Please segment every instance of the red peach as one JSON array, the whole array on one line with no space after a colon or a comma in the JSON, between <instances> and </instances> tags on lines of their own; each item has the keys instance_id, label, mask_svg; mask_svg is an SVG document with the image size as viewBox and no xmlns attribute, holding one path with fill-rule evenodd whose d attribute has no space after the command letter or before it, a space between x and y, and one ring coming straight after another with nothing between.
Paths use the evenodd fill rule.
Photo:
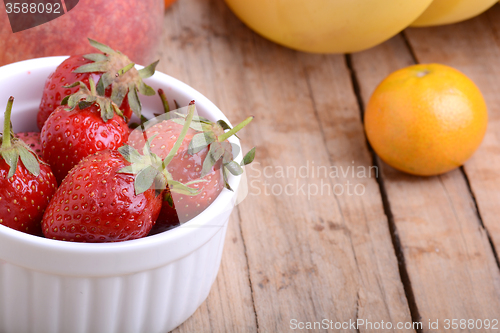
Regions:
<instances>
[{"instance_id":1,"label":"red peach","mask_svg":"<svg viewBox=\"0 0 500 333\"><path fill-rule=\"evenodd\" d=\"M3 1L0 1L0 51L0 65L38 57L90 53L96 52L88 43L88 37L96 40L128 55L131 60L139 64L146 65L157 59L158 46L160 42L164 15L164 1L158 0L81 0L74 8L62 16L49 22L24 31L13 33L9 21Z\"/></svg>"}]
</instances>

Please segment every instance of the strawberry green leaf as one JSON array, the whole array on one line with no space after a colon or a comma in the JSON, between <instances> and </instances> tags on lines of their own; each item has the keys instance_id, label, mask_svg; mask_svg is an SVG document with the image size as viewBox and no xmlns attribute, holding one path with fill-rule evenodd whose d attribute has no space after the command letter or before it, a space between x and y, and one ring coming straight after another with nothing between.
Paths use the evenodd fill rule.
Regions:
<instances>
[{"instance_id":1,"label":"strawberry green leaf","mask_svg":"<svg viewBox=\"0 0 500 333\"><path fill-rule=\"evenodd\" d=\"M89 107L93 104L93 102L85 101L84 102L83 100L78 102L78 106L81 110L85 109Z\"/></svg>"},{"instance_id":2,"label":"strawberry green leaf","mask_svg":"<svg viewBox=\"0 0 500 333\"><path fill-rule=\"evenodd\" d=\"M215 162L217 162L224 154L225 150L222 144L217 142L215 142L210 146L210 150L209 153L212 157Z\"/></svg>"},{"instance_id":3,"label":"strawberry green leaf","mask_svg":"<svg viewBox=\"0 0 500 333\"><path fill-rule=\"evenodd\" d=\"M113 88L111 96L111 100L118 106L121 106L126 95L127 95L128 91L126 86L118 85L119 86Z\"/></svg>"},{"instance_id":4,"label":"strawberry green leaf","mask_svg":"<svg viewBox=\"0 0 500 333\"><path fill-rule=\"evenodd\" d=\"M233 136L252 121L254 117L252 116L247 118L233 128L226 122L222 120L212 123L201 117L193 118L193 122L201 127L195 129L204 133L196 134L190 143L188 150L188 154L194 154L200 151L208 145L210 146L209 152L203 162L201 176L203 177L212 171L213 166L222 158L222 165L228 165L228 170L235 174L240 174L241 167L235 162L232 164L234 156L239 154L239 147L226 140ZM247 157L247 164L251 162L256 154L254 149ZM174 120L178 123L182 123L182 118ZM181 113L180 117L185 117Z\"/></svg>"},{"instance_id":5,"label":"strawberry green leaf","mask_svg":"<svg viewBox=\"0 0 500 333\"><path fill-rule=\"evenodd\" d=\"M106 111L106 117L103 119L105 123L106 122L114 117L115 110L112 105L112 103L108 102L108 101L104 103Z\"/></svg>"},{"instance_id":6,"label":"strawberry green leaf","mask_svg":"<svg viewBox=\"0 0 500 333\"><path fill-rule=\"evenodd\" d=\"M80 86L82 86L82 82L80 81L78 81L71 84L62 86L64 87L62 88L72 88L78 86L82 87Z\"/></svg>"},{"instance_id":7,"label":"strawberry green leaf","mask_svg":"<svg viewBox=\"0 0 500 333\"><path fill-rule=\"evenodd\" d=\"M164 176L159 173L158 174L154 180L154 187L156 196L161 195L162 192L165 191L165 190L167 186L167 182Z\"/></svg>"},{"instance_id":8,"label":"strawberry green leaf","mask_svg":"<svg viewBox=\"0 0 500 333\"><path fill-rule=\"evenodd\" d=\"M106 45L98 42L95 40L88 38L90 45L102 52L104 53L111 54L117 53L113 49Z\"/></svg>"},{"instance_id":9,"label":"strawberry green leaf","mask_svg":"<svg viewBox=\"0 0 500 333\"><path fill-rule=\"evenodd\" d=\"M86 73L99 72L103 72L103 69L106 64L106 60L102 61L101 61L89 63L81 66L74 70L73 73Z\"/></svg>"},{"instance_id":10,"label":"strawberry green leaf","mask_svg":"<svg viewBox=\"0 0 500 333\"><path fill-rule=\"evenodd\" d=\"M255 158L256 148L254 147L246 154L241 163L242 166L247 165L251 163L252 163Z\"/></svg>"},{"instance_id":11,"label":"strawberry green leaf","mask_svg":"<svg viewBox=\"0 0 500 333\"><path fill-rule=\"evenodd\" d=\"M131 163L135 163L141 161L141 156L138 151L134 148L128 145L126 145L119 148L117 149L120 153L125 159L126 160Z\"/></svg>"},{"instance_id":12,"label":"strawberry green leaf","mask_svg":"<svg viewBox=\"0 0 500 333\"><path fill-rule=\"evenodd\" d=\"M138 91L143 95L147 96L151 96L155 95L155 92L153 88L144 83L145 82L140 81L136 86Z\"/></svg>"},{"instance_id":13,"label":"strawberry green leaf","mask_svg":"<svg viewBox=\"0 0 500 333\"><path fill-rule=\"evenodd\" d=\"M204 133L199 133L193 136L188 148L188 154L193 155L197 153L205 148L210 144L216 140L215 135L214 137L213 133L207 132L202 132Z\"/></svg>"},{"instance_id":14,"label":"strawberry green leaf","mask_svg":"<svg viewBox=\"0 0 500 333\"><path fill-rule=\"evenodd\" d=\"M93 54L88 54L83 56L85 59L90 60L95 62L106 61L107 59L106 55L105 55L101 53L91 53Z\"/></svg>"},{"instance_id":15,"label":"strawberry green leaf","mask_svg":"<svg viewBox=\"0 0 500 333\"><path fill-rule=\"evenodd\" d=\"M204 177L212 171L212 167L215 165L216 161L215 162L211 154L209 152L206 157L203 163L201 174L202 179Z\"/></svg>"},{"instance_id":16,"label":"strawberry green leaf","mask_svg":"<svg viewBox=\"0 0 500 333\"><path fill-rule=\"evenodd\" d=\"M109 107L108 104L105 103L104 105L101 105L100 109L100 113L101 117L105 123L106 121L107 123L109 111Z\"/></svg>"},{"instance_id":17,"label":"strawberry green leaf","mask_svg":"<svg viewBox=\"0 0 500 333\"><path fill-rule=\"evenodd\" d=\"M28 145L21 140L14 137L14 133L12 129L11 115L14 98L10 97L8 101L4 117L4 126L2 135L1 135L0 157L3 158L9 167L9 171L7 177L10 178L14 176L17 170L18 162L20 157L25 168L32 174L36 176L40 175L40 167L38 158Z\"/></svg>"},{"instance_id":18,"label":"strawberry green leaf","mask_svg":"<svg viewBox=\"0 0 500 333\"><path fill-rule=\"evenodd\" d=\"M231 130L231 127L223 120L218 120L217 123L218 124L225 130Z\"/></svg>"},{"instance_id":19,"label":"strawberry green leaf","mask_svg":"<svg viewBox=\"0 0 500 333\"><path fill-rule=\"evenodd\" d=\"M228 163L223 166L232 174L236 176L238 176L242 174L243 172L243 170L239 164L233 161L232 161Z\"/></svg>"},{"instance_id":20,"label":"strawberry green leaf","mask_svg":"<svg viewBox=\"0 0 500 333\"><path fill-rule=\"evenodd\" d=\"M203 163L201 174L202 179L204 177L211 172L213 167L217 162L224 154L224 149L221 143L215 142L210 145L210 149Z\"/></svg>"},{"instance_id":21,"label":"strawberry green leaf","mask_svg":"<svg viewBox=\"0 0 500 333\"><path fill-rule=\"evenodd\" d=\"M102 75L98 82L96 86L96 90L98 95L103 96L105 95L105 91L106 87L104 87L104 83L103 76L106 74Z\"/></svg>"},{"instance_id":22,"label":"strawberry green leaf","mask_svg":"<svg viewBox=\"0 0 500 333\"><path fill-rule=\"evenodd\" d=\"M83 82L78 82L80 89L64 101L68 106L70 111L74 109L78 105L81 110L85 109L89 107L95 103L99 105L101 118L105 122L113 118L115 113L119 116L123 117L123 113L115 103L111 99L102 96L98 94L95 84L91 76L89 79L90 91L87 87ZM99 81L99 83L103 81Z\"/></svg>"},{"instance_id":23,"label":"strawberry green leaf","mask_svg":"<svg viewBox=\"0 0 500 333\"><path fill-rule=\"evenodd\" d=\"M134 84L131 83L129 86L128 97L129 104L133 112L139 117L140 117L141 113L141 109L142 109Z\"/></svg>"},{"instance_id":24,"label":"strawberry green leaf","mask_svg":"<svg viewBox=\"0 0 500 333\"><path fill-rule=\"evenodd\" d=\"M239 147L235 144L230 143L226 141L225 141L221 143L221 144L224 150L223 160L223 164L226 164L233 160L233 152L238 152L239 151ZM238 155L237 153L235 154Z\"/></svg>"},{"instance_id":25,"label":"strawberry green leaf","mask_svg":"<svg viewBox=\"0 0 500 333\"><path fill-rule=\"evenodd\" d=\"M137 72L139 72L139 76L143 79L151 77L153 75L154 75L157 64L158 66L159 60L157 60L157 61L142 69Z\"/></svg>"},{"instance_id":26,"label":"strawberry green leaf","mask_svg":"<svg viewBox=\"0 0 500 333\"><path fill-rule=\"evenodd\" d=\"M20 146L18 149L19 155L24 166L29 172L35 176L38 176L40 173L40 166L37 158L29 151L24 147Z\"/></svg>"},{"instance_id":27,"label":"strawberry green leaf","mask_svg":"<svg viewBox=\"0 0 500 333\"><path fill-rule=\"evenodd\" d=\"M65 96L61 102L61 105L67 105L68 103L68 101L70 97L70 95L66 95L68 96Z\"/></svg>"},{"instance_id":28,"label":"strawberry green leaf","mask_svg":"<svg viewBox=\"0 0 500 333\"><path fill-rule=\"evenodd\" d=\"M140 70L135 69L135 65L126 55L92 39L89 39L90 44L105 54L97 53L86 54L84 57L94 62L82 65L75 70L74 73L87 73L94 72L102 74L96 86L98 96L105 96L106 89L111 88L111 100L120 107L126 97L128 98L130 107L137 116L141 116L142 107L137 93L139 92L144 95L150 96L155 94L155 90L143 82L143 79L151 76L154 74L158 61L155 62Z\"/></svg>"},{"instance_id":29,"label":"strawberry green leaf","mask_svg":"<svg viewBox=\"0 0 500 333\"><path fill-rule=\"evenodd\" d=\"M116 77L116 73L109 72L105 72L101 77L97 85L97 91L99 95L104 96L106 88L110 86L112 84Z\"/></svg>"},{"instance_id":30,"label":"strawberry green leaf","mask_svg":"<svg viewBox=\"0 0 500 333\"><path fill-rule=\"evenodd\" d=\"M155 134L147 140L143 148L143 155L148 156L150 153L151 155L151 145L152 141L160 134Z\"/></svg>"},{"instance_id":31,"label":"strawberry green leaf","mask_svg":"<svg viewBox=\"0 0 500 333\"><path fill-rule=\"evenodd\" d=\"M135 180L134 184L136 195L138 195L145 192L149 189L150 189L154 182L155 178L159 175L159 171L153 167L152 166L148 166L148 167L139 172L136 177Z\"/></svg>"},{"instance_id":32,"label":"strawberry green leaf","mask_svg":"<svg viewBox=\"0 0 500 333\"><path fill-rule=\"evenodd\" d=\"M10 167L7 178L9 178L13 177L16 171L19 157L18 153L14 149L10 149L8 150L2 151L2 156L5 161L9 166Z\"/></svg>"},{"instance_id":33,"label":"strawberry green leaf","mask_svg":"<svg viewBox=\"0 0 500 333\"><path fill-rule=\"evenodd\" d=\"M169 188L171 192L173 192L190 196L195 196L201 193L202 190L193 188L174 180L169 180L168 183Z\"/></svg>"},{"instance_id":34,"label":"strawberry green leaf","mask_svg":"<svg viewBox=\"0 0 500 333\"><path fill-rule=\"evenodd\" d=\"M74 109L80 100L81 99L81 95L79 94L72 94L74 95L70 95L67 105L72 109L70 110Z\"/></svg>"},{"instance_id":35,"label":"strawberry green leaf","mask_svg":"<svg viewBox=\"0 0 500 333\"><path fill-rule=\"evenodd\" d=\"M166 168L179 149L187 133L195 111L194 100L189 107L189 115L184 126L173 147L164 161L157 155L151 152L150 146L157 134L148 139L144 146L143 151L144 155L140 155L134 148L127 146L119 148L119 151L126 160L132 163L132 164L121 169L119 173L129 173L136 174L134 185L136 194L142 193L148 190L154 183L155 189L155 194L159 195L168 187L172 191L189 195L195 195L199 193L199 189L191 188L187 185L173 180L171 175ZM134 159L140 160L135 163Z\"/></svg>"}]
</instances>

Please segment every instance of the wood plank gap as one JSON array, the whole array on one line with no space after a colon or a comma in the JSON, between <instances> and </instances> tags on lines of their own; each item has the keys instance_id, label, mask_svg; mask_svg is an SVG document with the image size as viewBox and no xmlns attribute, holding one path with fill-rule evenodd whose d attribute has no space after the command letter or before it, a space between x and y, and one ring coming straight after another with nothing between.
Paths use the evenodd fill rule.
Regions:
<instances>
[{"instance_id":1,"label":"wood plank gap","mask_svg":"<svg viewBox=\"0 0 500 333\"><path fill-rule=\"evenodd\" d=\"M375 177L379 186L383 204L384 212L387 217L393 246L397 257L400 276L404 289L413 322L420 322L422 318L417 305L408 271L406 265L405 258L403 250L388 198L382 175L379 177ZM351 54L345 54L345 61L350 72L354 93L355 93L362 120L364 115L364 105L361 94L359 82L354 68L352 64ZM366 138L368 149L372 157L373 164L380 171L380 167L375 152ZM416 332L421 333L423 332L422 328L417 327Z\"/></svg>"},{"instance_id":2,"label":"wood plank gap","mask_svg":"<svg viewBox=\"0 0 500 333\"><path fill-rule=\"evenodd\" d=\"M467 187L475 208L476 212L480 225L485 232L487 236L489 242L497 265L500 270L500 262L497 250L494 244L493 240L489 231L485 226L478 207L475 195L474 194L468 177L463 166L461 166L460 169L461 173L464 178ZM419 63L418 59L409 39L404 30L401 34L405 44L415 64ZM496 34L495 29L491 28L495 39L498 43L500 39L498 35ZM487 18L488 22L492 25L488 16Z\"/></svg>"},{"instance_id":3,"label":"wood plank gap","mask_svg":"<svg viewBox=\"0 0 500 333\"><path fill-rule=\"evenodd\" d=\"M417 64L419 63L417 56L405 32L406 31L402 31L400 34L409 52L414 63Z\"/></svg>"},{"instance_id":4,"label":"wood plank gap","mask_svg":"<svg viewBox=\"0 0 500 333\"><path fill-rule=\"evenodd\" d=\"M254 311L256 327L257 328L257 332L260 332L259 327L258 315L257 312L255 304L254 292L253 288L253 284L251 280L250 269L247 251L247 248L245 238L242 231L242 229L240 226L240 233L244 250L245 259L247 267L249 285L251 294L253 311ZM242 219L240 210L236 207L236 209L238 216L238 220L241 224Z\"/></svg>"},{"instance_id":5,"label":"wood plank gap","mask_svg":"<svg viewBox=\"0 0 500 333\"><path fill-rule=\"evenodd\" d=\"M361 93L361 89L357 78L355 72L354 67L352 63L352 58L350 54L345 54L345 59L346 65L350 73L351 81L356 98L359 107L362 124L364 124L364 110L365 108Z\"/></svg>"},{"instance_id":6,"label":"wood plank gap","mask_svg":"<svg viewBox=\"0 0 500 333\"><path fill-rule=\"evenodd\" d=\"M489 242L497 265L500 270L500 261L498 253L493 241L493 240L489 231L485 226L477 204L476 198L474 194L468 177L463 166L461 166L460 169L461 173L464 178L467 187L472 200L474 204L475 209L480 225L485 232L487 236ZM415 64L419 63L415 52L404 30L401 35L408 50ZM489 17L486 17L492 28L493 35L497 43L500 45L500 38L493 27L493 26Z\"/></svg>"},{"instance_id":7,"label":"wood plank gap","mask_svg":"<svg viewBox=\"0 0 500 333\"><path fill-rule=\"evenodd\" d=\"M476 197L472 189L469 179L465 170L463 166L462 167L461 165L460 170L465 180L466 185L468 189L474 205L475 209L480 225L484 231L487 237L489 242L495 259L498 267L500 270L500 262L498 253L493 241L493 240L489 231L485 226L481 215L479 209L477 202Z\"/></svg>"}]
</instances>

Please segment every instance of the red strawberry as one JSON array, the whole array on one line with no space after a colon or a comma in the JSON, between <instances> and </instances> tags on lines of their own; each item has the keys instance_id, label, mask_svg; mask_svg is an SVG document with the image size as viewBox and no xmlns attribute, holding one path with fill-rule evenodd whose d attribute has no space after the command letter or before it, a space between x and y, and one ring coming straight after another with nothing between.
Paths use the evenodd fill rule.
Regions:
<instances>
[{"instance_id":1,"label":"red strawberry","mask_svg":"<svg viewBox=\"0 0 500 333\"><path fill-rule=\"evenodd\" d=\"M136 150L129 146L123 146L117 151L106 150L84 158L66 177L45 212L42 224L45 237L61 240L85 242L102 242L123 241L143 237L149 233L161 209L162 203L162 194L168 185L170 189L193 194L198 194L196 190L174 181L165 171L163 165L168 165L168 158L163 161L153 154L140 155ZM178 140L182 140L189 125L190 119L186 124L184 133ZM170 159L176 152L175 148L169 153Z\"/></svg>"},{"instance_id":2,"label":"red strawberry","mask_svg":"<svg viewBox=\"0 0 500 333\"><path fill-rule=\"evenodd\" d=\"M83 55L76 55L68 58L59 65L54 72L50 74L46 81L44 88L42 97L37 116L37 124L39 129L41 130L45 122L53 111L58 107L65 96L73 94L79 90L79 86L71 88L65 87L69 84L79 81L81 81L88 85L88 78L92 73L74 73L73 71L85 64L91 63L92 61L84 58Z\"/></svg>"},{"instance_id":3,"label":"red strawberry","mask_svg":"<svg viewBox=\"0 0 500 333\"><path fill-rule=\"evenodd\" d=\"M213 166L211 171L205 177L201 177L202 161L204 161L209 151L208 147L193 155L187 153L189 145L194 135L200 132L190 128L179 150L178 156L172 160L167 169L171 174L173 178L181 182L188 182L203 179L207 182L192 185L196 188L203 188L203 192L197 196L187 196L175 193L171 194L173 198L173 202L164 202L159 219L153 229L153 234L165 231L173 226L183 223L198 215L217 197L224 187L224 181L222 180L221 163ZM183 125L170 120L155 125L150 128L144 133L147 138L154 138L151 142L151 151L164 160L182 131ZM145 141L142 132L135 130L130 136L129 141L132 146L138 149L143 149Z\"/></svg>"},{"instance_id":4,"label":"red strawberry","mask_svg":"<svg viewBox=\"0 0 500 333\"><path fill-rule=\"evenodd\" d=\"M37 119L37 126L41 129L52 112L60 105L64 97L72 94L79 90L79 86L68 88L67 86L79 81L84 82L90 90L89 77L93 77L96 82L102 77L104 78L98 88L102 90L101 94L111 98L120 108L127 119L131 118L133 111L140 117L141 105L137 95L137 91L145 95L154 95L154 90L143 83L142 79L153 75L158 61L139 71L133 68L133 63L123 54L93 40L89 39L90 44L102 52L88 55L73 55L60 64L53 73L49 75L45 85ZM130 86L134 88L129 90Z\"/></svg>"},{"instance_id":5,"label":"red strawberry","mask_svg":"<svg viewBox=\"0 0 500 333\"><path fill-rule=\"evenodd\" d=\"M202 183L196 183L191 186L202 191L199 195L194 196L168 192L164 194L164 200L159 217L150 234L156 234L170 229L173 227L186 222L203 212L218 196L224 187L224 181L222 177L222 171L220 167L220 162L211 172L204 177L195 178L189 181L200 179L206 181Z\"/></svg>"},{"instance_id":6,"label":"red strawberry","mask_svg":"<svg viewBox=\"0 0 500 333\"><path fill-rule=\"evenodd\" d=\"M217 197L225 186L230 189L226 181L226 170L236 174L241 174L242 169L233 159L231 144L226 140L250 122L253 118L252 116L231 130L224 121L212 123L201 117L195 117L187 134L179 150L178 156L174 158L167 168L173 178L181 182L189 182L203 180L203 182L192 184L196 188L200 188L201 194L197 196L187 196L174 193L170 195L166 193L162 211L152 233L157 233L168 229L175 225L186 222L199 214L209 206ZM144 145L144 138L151 138L151 151L161 158L165 158L179 136L185 120L177 118L160 122L147 129L144 133L134 130L129 139L130 144L140 150ZM248 165L253 157L244 157ZM231 131L225 133L226 128ZM256 153L252 150L250 155Z\"/></svg>"},{"instance_id":7,"label":"red strawberry","mask_svg":"<svg viewBox=\"0 0 500 333\"><path fill-rule=\"evenodd\" d=\"M46 237L61 240L84 242L103 242L122 241L139 238L148 234L157 218L161 208L161 197L157 196L154 189L150 189L138 195L135 194L134 181L134 176L118 172L129 164L118 151L105 150L83 159L68 175L64 180L45 213L42 224L43 232Z\"/></svg>"},{"instance_id":8,"label":"red strawberry","mask_svg":"<svg viewBox=\"0 0 500 333\"><path fill-rule=\"evenodd\" d=\"M41 137L43 157L51 166L59 184L72 168L83 158L96 152L108 149L116 150L127 141L129 134L128 126L119 114L121 113L117 106L107 98L96 95L95 88L90 92L84 84L80 83L81 87L79 91L65 100L63 104L68 103L68 106L62 105L53 112L46 122L42 130ZM90 78L91 87L94 83Z\"/></svg>"},{"instance_id":9,"label":"red strawberry","mask_svg":"<svg viewBox=\"0 0 500 333\"><path fill-rule=\"evenodd\" d=\"M15 136L25 142L38 157L38 158L42 159L42 153L40 137L40 133L38 132L19 132L21 133L16 133Z\"/></svg>"},{"instance_id":10,"label":"red strawberry","mask_svg":"<svg viewBox=\"0 0 500 333\"><path fill-rule=\"evenodd\" d=\"M36 235L41 235L41 222L44 210L56 191L57 185L55 178L49 166L38 160L36 155L28 145L21 140L11 135L10 120L13 98L12 96L8 102L4 120L4 130L1 141L0 154L0 224L17 230Z\"/></svg>"}]
</instances>

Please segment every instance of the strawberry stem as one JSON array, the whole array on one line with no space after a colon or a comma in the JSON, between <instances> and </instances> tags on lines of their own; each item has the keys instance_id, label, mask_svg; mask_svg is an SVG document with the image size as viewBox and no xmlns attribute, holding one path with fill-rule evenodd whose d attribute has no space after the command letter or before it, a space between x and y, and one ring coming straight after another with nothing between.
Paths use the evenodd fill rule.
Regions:
<instances>
[{"instance_id":1,"label":"strawberry stem","mask_svg":"<svg viewBox=\"0 0 500 333\"><path fill-rule=\"evenodd\" d=\"M170 108L168 102L168 101L164 92L162 89L158 89L158 93L161 99L163 105L164 111L164 113L166 113L170 112Z\"/></svg>"},{"instance_id":2,"label":"strawberry stem","mask_svg":"<svg viewBox=\"0 0 500 333\"><path fill-rule=\"evenodd\" d=\"M193 100L189 105L188 110L188 114L181 132L174 145L167 156L164 160L163 162L163 166L165 169L172 160L182 144L189 129L193 118L194 117L195 105Z\"/></svg>"},{"instance_id":3,"label":"strawberry stem","mask_svg":"<svg viewBox=\"0 0 500 333\"><path fill-rule=\"evenodd\" d=\"M235 134L240 130L250 123L254 118L255 117L251 116L249 117L243 121L227 132L226 132L218 137L218 142L222 142L226 140L230 137Z\"/></svg>"},{"instance_id":4,"label":"strawberry stem","mask_svg":"<svg viewBox=\"0 0 500 333\"><path fill-rule=\"evenodd\" d=\"M4 117L4 126L2 148L10 148L11 146L11 112L13 104L14 99L15 98L11 96L8 101Z\"/></svg>"},{"instance_id":5,"label":"strawberry stem","mask_svg":"<svg viewBox=\"0 0 500 333\"><path fill-rule=\"evenodd\" d=\"M131 63L129 64L123 68L119 70L117 74L116 73L116 77L120 76L124 74L129 71L129 70L135 66L135 64L133 63Z\"/></svg>"}]
</instances>

